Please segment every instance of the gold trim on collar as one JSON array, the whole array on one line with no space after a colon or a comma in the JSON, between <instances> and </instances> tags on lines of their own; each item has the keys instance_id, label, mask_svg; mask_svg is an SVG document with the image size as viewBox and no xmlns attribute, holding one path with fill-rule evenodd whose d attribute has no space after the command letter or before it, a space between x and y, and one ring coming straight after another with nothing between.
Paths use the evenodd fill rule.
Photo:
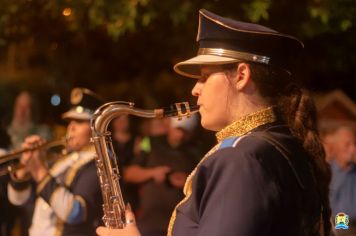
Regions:
<instances>
[{"instance_id":1,"label":"gold trim on collar","mask_svg":"<svg viewBox=\"0 0 356 236\"><path fill-rule=\"evenodd\" d=\"M64 226L64 221L62 221L58 216L57 219L55 232L55 236L61 236L63 232Z\"/></svg>"},{"instance_id":2,"label":"gold trim on collar","mask_svg":"<svg viewBox=\"0 0 356 236\"><path fill-rule=\"evenodd\" d=\"M90 143L90 144L87 145L82 148L79 152L91 152L96 153L95 146L94 145Z\"/></svg>"},{"instance_id":3,"label":"gold trim on collar","mask_svg":"<svg viewBox=\"0 0 356 236\"><path fill-rule=\"evenodd\" d=\"M52 176L48 173L38 184L36 190L36 194L39 194L44 188L47 184L52 178Z\"/></svg>"},{"instance_id":4,"label":"gold trim on collar","mask_svg":"<svg viewBox=\"0 0 356 236\"><path fill-rule=\"evenodd\" d=\"M267 107L266 109L260 110L256 112L243 117L224 128L220 131L216 133L216 136L219 143L225 139L230 137L234 137L243 135L256 128L259 126L276 121L276 116L273 110L273 107Z\"/></svg>"},{"instance_id":5,"label":"gold trim on collar","mask_svg":"<svg viewBox=\"0 0 356 236\"><path fill-rule=\"evenodd\" d=\"M86 155L82 157L77 161L75 161L66 174L65 183L66 186L70 186L74 179L77 173L80 169L82 167L95 159L95 153L85 152L84 152L80 151L82 152L78 155Z\"/></svg>"}]
</instances>

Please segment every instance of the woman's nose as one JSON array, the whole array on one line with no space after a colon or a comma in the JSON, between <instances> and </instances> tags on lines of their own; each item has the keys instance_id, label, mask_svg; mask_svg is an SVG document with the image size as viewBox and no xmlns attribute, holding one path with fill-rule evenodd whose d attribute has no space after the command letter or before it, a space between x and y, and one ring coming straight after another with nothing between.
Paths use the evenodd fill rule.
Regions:
<instances>
[{"instance_id":1,"label":"woman's nose","mask_svg":"<svg viewBox=\"0 0 356 236\"><path fill-rule=\"evenodd\" d=\"M194 96L198 96L200 95L201 87L202 84L198 81L194 86L192 90L192 95Z\"/></svg>"}]
</instances>

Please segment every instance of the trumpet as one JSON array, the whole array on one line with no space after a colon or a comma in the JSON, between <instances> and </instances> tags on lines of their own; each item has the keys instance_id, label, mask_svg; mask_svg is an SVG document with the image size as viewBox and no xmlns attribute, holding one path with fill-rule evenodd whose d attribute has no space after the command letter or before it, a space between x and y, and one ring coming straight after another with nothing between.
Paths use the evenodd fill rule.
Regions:
<instances>
[{"instance_id":1,"label":"trumpet","mask_svg":"<svg viewBox=\"0 0 356 236\"><path fill-rule=\"evenodd\" d=\"M62 146L66 146L66 140L67 139L63 138L61 139L52 141L43 143L43 144L33 147L29 148L25 148L11 151L12 152L0 156L0 165L5 163L10 162L9 164L4 166L0 171L0 176L7 174L23 167L24 166L20 164L16 164L12 163L11 161L17 160L20 159L22 153L30 151L32 151L43 148L47 150L56 147Z\"/></svg>"}]
</instances>

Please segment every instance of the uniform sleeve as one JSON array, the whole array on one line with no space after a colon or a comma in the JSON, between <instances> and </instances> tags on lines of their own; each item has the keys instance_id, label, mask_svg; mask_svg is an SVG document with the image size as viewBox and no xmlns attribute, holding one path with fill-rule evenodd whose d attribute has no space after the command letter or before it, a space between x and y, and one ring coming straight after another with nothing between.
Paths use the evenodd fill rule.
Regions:
<instances>
[{"instance_id":1,"label":"uniform sleeve","mask_svg":"<svg viewBox=\"0 0 356 236\"><path fill-rule=\"evenodd\" d=\"M78 171L70 188L58 183L55 178L49 175L38 185L37 190L38 195L42 197L51 207L58 217L65 222L69 224L78 224L86 221L89 217L93 217L95 211L97 211L101 206L101 202L100 187L97 175L96 174L95 163L93 162L83 167Z\"/></svg>"},{"instance_id":2,"label":"uniform sleeve","mask_svg":"<svg viewBox=\"0 0 356 236\"><path fill-rule=\"evenodd\" d=\"M29 181L19 181L12 179L11 180L8 184L7 189L7 193L10 204L11 203L14 205L20 206L25 204L29 202L32 198L31 199L32 193L32 189L31 182Z\"/></svg>"},{"instance_id":3,"label":"uniform sleeve","mask_svg":"<svg viewBox=\"0 0 356 236\"><path fill-rule=\"evenodd\" d=\"M24 180L20 180L13 174L15 173L10 173L10 177L7 186L7 196L9 200L9 202L13 204L13 205L20 206L24 205L32 200L33 200L34 194L33 188L34 184L33 180L30 178L28 178Z\"/></svg>"},{"instance_id":4,"label":"uniform sleeve","mask_svg":"<svg viewBox=\"0 0 356 236\"><path fill-rule=\"evenodd\" d=\"M211 158L210 162L202 165L197 177L197 181L206 184L201 193L199 208L200 219L198 236L216 236L221 235L228 236L239 235L243 236L258 235L264 235L270 226L269 219L273 203L276 198L277 191L274 183L267 177L258 161L253 155L237 151L233 148L226 148L217 152L215 157Z\"/></svg>"}]
</instances>

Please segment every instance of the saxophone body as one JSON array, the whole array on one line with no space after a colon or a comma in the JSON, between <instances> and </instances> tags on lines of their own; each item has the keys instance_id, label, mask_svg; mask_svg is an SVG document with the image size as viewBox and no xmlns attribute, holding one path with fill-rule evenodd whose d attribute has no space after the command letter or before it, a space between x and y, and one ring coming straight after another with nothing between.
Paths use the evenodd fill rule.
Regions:
<instances>
[{"instance_id":1,"label":"saxophone body","mask_svg":"<svg viewBox=\"0 0 356 236\"><path fill-rule=\"evenodd\" d=\"M124 228L126 223L125 214L125 205L119 182L120 175L117 160L112 143L111 134L108 130L108 126L113 119L122 115L132 115L145 118L153 118L176 117L181 120L184 117L188 117L193 113L198 112L198 107L192 107L186 102L180 103L176 103L167 108L149 110L145 110L134 107L134 103L126 102L111 102L105 104L97 109L91 121L92 138L97 154L95 159L97 170L97 174L99 178L103 200L103 221L106 227L115 229Z\"/></svg>"}]
</instances>

